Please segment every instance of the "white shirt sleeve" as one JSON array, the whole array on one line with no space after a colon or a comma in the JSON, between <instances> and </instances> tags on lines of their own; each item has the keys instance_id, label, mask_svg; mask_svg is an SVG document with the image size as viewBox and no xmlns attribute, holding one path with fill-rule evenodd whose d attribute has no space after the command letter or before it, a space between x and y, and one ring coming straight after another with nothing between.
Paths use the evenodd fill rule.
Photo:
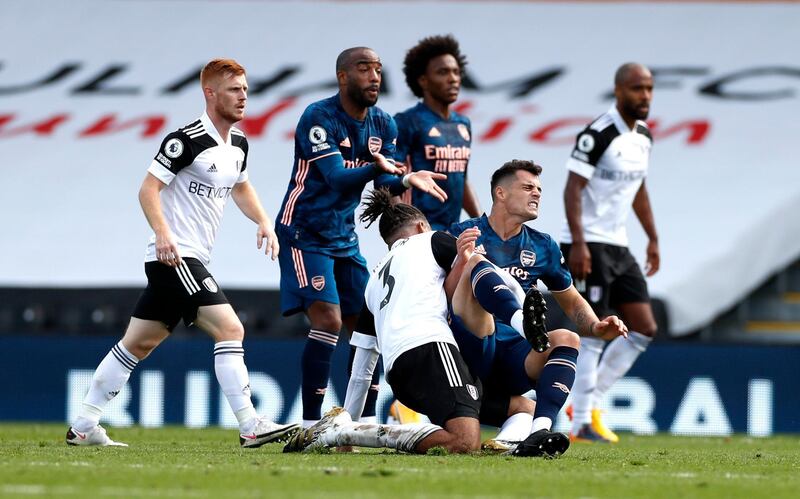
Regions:
<instances>
[{"instance_id":1,"label":"white shirt sleeve","mask_svg":"<svg viewBox=\"0 0 800 499\"><path fill-rule=\"evenodd\" d=\"M354 421L358 421L363 411L367 396L379 355L377 349L369 349L361 347L357 347L355 352L351 374L343 406L345 410L349 413Z\"/></svg>"}]
</instances>

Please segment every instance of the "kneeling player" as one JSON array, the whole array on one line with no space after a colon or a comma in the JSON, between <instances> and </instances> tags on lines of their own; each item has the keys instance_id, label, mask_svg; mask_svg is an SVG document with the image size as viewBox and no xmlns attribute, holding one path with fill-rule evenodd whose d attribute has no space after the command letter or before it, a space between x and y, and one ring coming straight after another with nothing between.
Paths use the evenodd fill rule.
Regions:
<instances>
[{"instance_id":1,"label":"kneeling player","mask_svg":"<svg viewBox=\"0 0 800 499\"><path fill-rule=\"evenodd\" d=\"M380 425L352 423L350 412L338 408L328 413L319 424L301 432L290 441L284 451L295 451L324 446L345 446L390 447L409 452L423 453L433 447L442 447L453 453L476 451L479 447L482 384L474 380L461 357L447 322L447 297L454 295L459 287L469 286L469 280L461 277L463 266L473 259L484 259L478 255L471 255L478 232L464 234L457 240L444 232L433 232L419 209L403 204L392 205L388 191L374 191L361 218L371 223L381 216L380 233L391 249L372 273L366 291L366 306L352 341L357 350L345 405L356 417L360 414L380 349L383 354L387 380L400 401L430 418L433 424ZM519 455L559 455L570 445L565 435L547 432L535 446L518 446ZM490 334L494 331L491 315L484 310L482 315L476 311L467 318L470 328L478 334ZM508 409L509 401L496 405ZM498 304L488 303L490 309Z\"/></svg>"}]
</instances>

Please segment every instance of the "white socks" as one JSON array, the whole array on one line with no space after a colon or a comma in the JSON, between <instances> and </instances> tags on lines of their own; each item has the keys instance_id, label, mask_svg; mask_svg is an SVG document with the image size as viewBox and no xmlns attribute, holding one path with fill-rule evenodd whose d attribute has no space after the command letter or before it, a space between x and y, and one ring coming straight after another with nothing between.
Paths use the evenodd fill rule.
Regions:
<instances>
[{"instance_id":1,"label":"white socks","mask_svg":"<svg viewBox=\"0 0 800 499\"><path fill-rule=\"evenodd\" d=\"M624 337L618 337L610 342L604 353L597 369L596 383L592 403L593 407L599 407L608 389L628 372L640 354L646 350L652 340L652 338L637 332L629 332L627 341Z\"/></svg>"},{"instance_id":2,"label":"white socks","mask_svg":"<svg viewBox=\"0 0 800 499\"><path fill-rule=\"evenodd\" d=\"M505 441L516 442L525 440L531 432L533 418L532 414L526 413L517 413L509 417L503 424L500 430L494 440L501 440Z\"/></svg>"},{"instance_id":3,"label":"white socks","mask_svg":"<svg viewBox=\"0 0 800 499\"><path fill-rule=\"evenodd\" d=\"M574 433L581 425L591 422L592 396L596 385L598 364L601 354L605 345L605 341L599 338L589 337L582 337L580 352L577 361L576 375L572 390L573 424Z\"/></svg>"},{"instance_id":4,"label":"white socks","mask_svg":"<svg viewBox=\"0 0 800 499\"><path fill-rule=\"evenodd\" d=\"M83 432L89 431L98 424L107 403L116 396L128 380L132 371L137 365L139 360L133 355L120 342L115 345L98 366L93 376L91 386L84 400L77 418L72 426L77 430ZM244 353L241 341L224 341L216 343L214 348L215 370L218 381L242 430L246 431L256 424L256 412L250 397L249 376L243 359Z\"/></svg>"},{"instance_id":5,"label":"white socks","mask_svg":"<svg viewBox=\"0 0 800 499\"><path fill-rule=\"evenodd\" d=\"M111 349L98 366L93 376L91 386L85 397L77 418L72 427L81 432L87 432L98 424L107 403L117 395L129 379L131 373L140 360L129 352L120 341Z\"/></svg>"},{"instance_id":6,"label":"white socks","mask_svg":"<svg viewBox=\"0 0 800 499\"><path fill-rule=\"evenodd\" d=\"M544 429L549 431L552 426L552 419L548 417L541 416L534 419L533 420L531 429L531 433L534 433L540 430Z\"/></svg>"},{"instance_id":7,"label":"white socks","mask_svg":"<svg viewBox=\"0 0 800 499\"><path fill-rule=\"evenodd\" d=\"M428 423L416 423L397 425L382 425L358 423L348 423L336 427L322 436L321 442L328 446L356 446L376 448L390 448L409 453L413 453L420 442L433 433L442 429L440 426Z\"/></svg>"},{"instance_id":8,"label":"white socks","mask_svg":"<svg viewBox=\"0 0 800 499\"><path fill-rule=\"evenodd\" d=\"M251 400L251 395L248 372L244 362L244 352L241 341L222 341L215 344L214 348L215 372L219 385L239 423L240 430L247 432L255 425L257 415Z\"/></svg>"},{"instance_id":9,"label":"white socks","mask_svg":"<svg viewBox=\"0 0 800 499\"><path fill-rule=\"evenodd\" d=\"M577 370L575 382L572 391L573 422L572 427L573 433L577 432L583 424L591 423L591 409L600 407L608 389L628 372L640 354L646 350L653 338L632 331L627 334L629 339L618 337L611 341L603 353L604 341L598 338L581 337L581 348L577 363Z\"/></svg>"},{"instance_id":10,"label":"white socks","mask_svg":"<svg viewBox=\"0 0 800 499\"><path fill-rule=\"evenodd\" d=\"M514 313L510 321L509 321L511 326L524 338L525 338L524 328L523 323L523 313L521 309Z\"/></svg>"}]
</instances>

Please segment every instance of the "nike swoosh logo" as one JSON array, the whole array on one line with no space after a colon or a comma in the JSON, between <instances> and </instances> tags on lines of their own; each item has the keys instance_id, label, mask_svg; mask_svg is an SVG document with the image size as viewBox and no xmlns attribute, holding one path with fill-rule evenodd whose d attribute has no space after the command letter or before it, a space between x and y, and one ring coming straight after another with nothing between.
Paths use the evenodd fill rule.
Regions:
<instances>
[{"instance_id":1,"label":"nike swoosh logo","mask_svg":"<svg viewBox=\"0 0 800 499\"><path fill-rule=\"evenodd\" d=\"M251 439L255 439L257 438L256 434L246 435L242 434L241 436L242 438Z\"/></svg>"},{"instance_id":2,"label":"nike swoosh logo","mask_svg":"<svg viewBox=\"0 0 800 499\"><path fill-rule=\"evenodd\" d=\"M86 439L86 435L79 432L73 429L73 431L80 439L84 440Z\"/></svg>"}]
</instances>

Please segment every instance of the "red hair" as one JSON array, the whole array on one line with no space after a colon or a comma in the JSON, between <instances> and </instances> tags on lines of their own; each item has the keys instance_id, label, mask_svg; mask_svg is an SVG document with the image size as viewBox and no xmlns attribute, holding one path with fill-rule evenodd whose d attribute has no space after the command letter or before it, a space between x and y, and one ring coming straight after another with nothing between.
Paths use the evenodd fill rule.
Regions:
<instances>
[{"instance_id":1,"label":"red hair","mask_svg":"<svg viewBox=\"0 0 800 499\"><path fill-rule=\"evenodd\" d=\"M234 60L232 59L226 59L218 58L209 61L201 71L200 76L201 86L205 87L213 81L226 76L238 76L246 74L244 67Z\"/></svg>"}]
</instances>

